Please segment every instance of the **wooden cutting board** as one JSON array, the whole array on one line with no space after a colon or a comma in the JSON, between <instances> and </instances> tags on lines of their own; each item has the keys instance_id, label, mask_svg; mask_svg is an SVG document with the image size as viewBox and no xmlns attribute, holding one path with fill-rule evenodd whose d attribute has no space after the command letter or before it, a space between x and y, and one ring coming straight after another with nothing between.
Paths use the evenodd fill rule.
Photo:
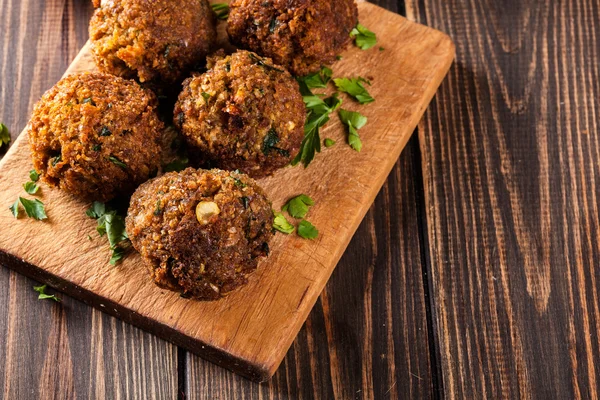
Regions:
<instances>
[{"instance_id":1,"label":"wooden cutting board","mask_svg":"<svg viewBox=\"0 0 600 400\"><path fill-rule=\"evenodd\" d=\"M294 235L277 234L272 243L270 257L259 264L248 285L218 302L196 302L157 287L152 283L138 255L132 253L117 267L109 265L109 249L105 238L99 238L95 230L96 222L84 214L89 205L68 196L58 190L42 186L41 199L45 203L49 221L39 222L22 217L16 221L7 208L20 196L27 196L21 188L32 168L26 134L21 134L0 163L0 263L42 282L187 349L213 362L254 380L267 380L273 375L313 306L354 233L384 182L453 61L454 45L444 33L411 22L400 16L368 3L359 3L360 22L378 34L378 45L366 52L352 46L333 67L335 77L363 76L373 81L368 89L377 101L361 107L343 94L344 109L358 110L369 118L368 123L360 132L363 143L362 153L355 152L346 144L344 128L335 116L321 133L321 137L333 138L338 143L319 154L308 168L288 167L259 182L270 196L277 211L290 197L303 193L313 198L316 204L307 217L321 232L313 242ZM92 71L96 69L86 45L66 72Z\"/></svg>"}]
</instances>

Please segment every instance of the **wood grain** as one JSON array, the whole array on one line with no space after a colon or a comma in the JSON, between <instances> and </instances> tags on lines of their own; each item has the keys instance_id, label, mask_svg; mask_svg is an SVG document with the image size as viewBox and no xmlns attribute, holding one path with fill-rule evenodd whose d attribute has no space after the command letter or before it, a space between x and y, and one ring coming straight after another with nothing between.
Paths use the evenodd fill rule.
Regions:
<instances>
[{"instance_id":1,"label":"wood grain","mask_svg":"<svg viewBox=\"0 0 600 400\"><path fill-rule=\"evenodd\" d=\"M0 345L0 398L11 399L52 398L122 398L131 399L172 398L177 389L177 350L175 346L63 295L61 305L50 301L40 301L32 288L35 282L3 267L0 272ZM89 1L66 1L0 0L0 25L3 31L0 41L0 120L8 126L14 140L26 124L35 101L59 79L88 38L87 25L92 8Z\"/></svg>"},{"instance_id":2,"label":"wood grain","mask_svg":"<svg viewBox=\"0 0 600 400\"><path fill-rule=\"evenodd\" d=\"M600 234L599 203L600 157L598 59L600 48L600 6L595 0L541 2L531 1L516 2L439 0L411 0L406 3L410 17L448 32L457 43L457 62L419 128L427 212L429 254L444 391L448 398L594 399L600 397L600 338Z\"/></svg>"},{"instance_id":3,"label":"wood grain","mask_svg":"<svg viewBox=\"0 0 600 400\"><path fill-rule=\"evenodd\" d=\"M376 81L369 90L379 102L368 109L361 109L370 119L370 129L362 131L364 147L360 155L346 146L339 146L322 154L309 169L297 168L283 170L260 182L278 208L291 196L304 192L316 200L310 218L321 231L318 240L311 242L292 236L279 235L273 242L271 255L253 276L247 286L218 302L207 303L190 301L154 286L147 278L139 255L129 256L118 269L110 267L102 240L88 240L86 235L94 230L94 222L83 215L87 205L51 188L43 188L43 199L49 206L50 221L43 223L22 219L16 222L8 212L0 215L0 221L5 228L0 236L1 259L11 267L82 299L103 310L179 344L208 359L253 379L265 380L274 373L312 307L352 236L407 141L453 59L453 44L444 34L409 22L401 17L364 2L359 7L361 20L378 32L385 53L374 49L370 54L353 47L335 67L338 76L366 75ZM11 204L19 194L20 183L31 167L26 135L21 135L0 164L0 202ZM94 69L88 50L84 49L68 72ZM343 143L344 128L336 120L327 128L327 135ZM316 183L307 189L307 181Z\"/></svg>"}]
</instances>

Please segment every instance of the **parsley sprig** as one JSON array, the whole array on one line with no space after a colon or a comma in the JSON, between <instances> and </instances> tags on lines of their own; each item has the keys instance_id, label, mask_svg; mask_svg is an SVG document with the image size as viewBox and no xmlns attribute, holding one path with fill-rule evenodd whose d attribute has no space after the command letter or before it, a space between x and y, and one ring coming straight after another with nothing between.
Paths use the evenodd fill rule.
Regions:
<instances>
[{"instance_id":1,"label":"parsley sprig","mask_svg":"<svg viewBox=\"0 0 600 400\"><path fill-rule=\"evenodd\" d=\"M229 7L227 3L214 3L216 4L211 4L211 6L216 15L219 20L225 20L228 18L229 12Z\"/></svg>"},{"instance_id":2,"label":"parsley sprig","mask_svg":"<svg viewBox=\"0 0 600 400\"><path fill-rule=\"evenodd\" d=\"M348 135L348 143L355 151L360 152L362 148L362 143L360 139L359 135L357 131L363 127L367 123L367 119L368 118L357 112L348 111L340 108L339 113L340 120L348 127L349 134Z\"/></svg>"},{"instance_id":3,"label":"parsley sprig","mask_svg":"<svg viewBox=\"0 0 600 400\"><path fill-rule=\"evenodd\" d=\"M101 237L107 236L112 254L110 264L115 265L124 257L125 251L130 243L125 227L125 221L123 217L118 215L117 211L103 203L95 201L90 209L85 212L87 216L97 220L97 231Z\"/></svg>"},{"instance_id":4,"label":"parsley sprig","mask_svg":"<svg viewBox=\"0 0 600 400\"><path fill-rule=\"evenodd\" d=\"M373 102L375 100L368 92L363 83L371 84L369 81L361 77L357 77L355 78L342 78L334 79L334 82L337 88L342 92L344 92L355 98L360 104L367 104Z\"/></svg>"},{"instance_id":5,"label":"parsley sprig","mask_svg":"<svg viewBox=\"0 0 600 400\"><path fill-rule=\"evenodd\" d=\"M318 230L308 221L304 219L308 212L310 207L314 205L314 201L308 196L302 194L291 199L283 206L282 211L287 213L292 217L296 219L302 219L298 225L297 232L300 237L307 239L315 239L318 235ZM295 228L285 217L281 212L274 212L275 216L273 228L278 231L287 234L294 232Z\"/></svg>"},{"instance_id":6,"label":"parsley sprig","mask_svg":"<svg viewBox=\"0 0 600 400\"><path fill-rule=\"evenodd\" d=\"M11 137L8 129L4 124L0 123L0 148L4 146L9 144L11 140Z\"/></svg>"},{"instance_id":7,"label":"parsley sprig","mask_svg":"<svg viewBox=\"0 0 600 400\"><path fill-rule=\"evenodd\" d=\"M359 23L358 23L356 27L351 31L350 36L355 39L355 44L363 50L367 50L374 46L377 43L376 34L365 27Z\"/></svg>"},{"instance_id":8,"label":"parsley sprig","mask_svg":"<svg viewBox=\"0 0 600 400\"><path fill-rule=\"evenodd\" d=\"M47 299L51 299L57 302L61 302L61 300L55 295L50 295L45 292L47 287L47 285L43 284L45 285L38 286L34 286L33 289L37 292L39 293L38 298L40 300Z\"/></svg>"}]
</instances>

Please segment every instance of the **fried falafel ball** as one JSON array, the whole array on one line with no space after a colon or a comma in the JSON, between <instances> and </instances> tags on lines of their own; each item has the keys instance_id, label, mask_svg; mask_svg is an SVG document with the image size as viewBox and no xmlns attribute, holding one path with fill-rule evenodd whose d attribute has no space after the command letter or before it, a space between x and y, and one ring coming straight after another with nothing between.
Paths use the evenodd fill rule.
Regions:
<instances>
[{"instance_id":1,"label":"fried falafel ball","mask_svg":"<svg viewBox=\"0 0 600 400\"><path fill-rule=\"evenodd\" d=\"M174 109L174 123L182 132L189 146L199 151L204 159L210 161L211 165L226 170L240 170L255 178L266 176L289 163L298 153L303 138L306 109L296 80L282 67L274 65L270 59L260 57L254 53L242 50L226 57L222 51L208 59L209 70L201 75L196 75L184 81L183 90Z\"/></svg>"},{"instance_id":2,"label":"fried falafel ball","mask_svg":"<svg viewBox=\"0 0 600 400\"><path fill-rule=\"evenodd\" d=\"M89 31L92 45L91 50L97 65L101 71L128 78L150 83L150 87L164 87L181 81L199 62L203 62L216 40L216 20L207 0L154 0L122 0L118 1L94 0L95 11L90 22Z\"/></svg>"},{"instance_id":3,"label":"fried falafel ball","mask_svg":"<svg viewBox=\"0 0 600 400\"><path fill-rule=\"evenodd\" d=\"M143 89L133 81L101 73L85 73L67 76L45 93L35 107L28 127L29 139L34 167L40 173L43 180L51 186L57 186L68 193L85 200L107 201L121 194L129 194L139 185L155 174L160 165L160 137L164 126L156 113L157 97L149 90Z\"/></svg>"},{"instance_id":4,"label":"fried falafel ball","mask_svg":"<svg viewBox=\"0 0 600 400\"><path fill-rule=\"evenodd\" d=\"M180 292L182 296L202 300L217 300L247 282L247 275L255 270L261 257L268 255L269 249L268 244L272 236L273 214L271 204L260 187L246 175L234 172L188 168L181 172L171 172L147 182L139 187L132 197L126 221L126 229L134 247L142 256L154 282L161 287Z\"/></svg>"},{"instance_id":5,"label":"fried falafel ball","mask_svg":"<svg viewBox=\"0 0 600 400\"><path fill-rule=\"evenodd\" d=\"M285 67L296 76L303 76L317 71L324 65L332 64L351 41L350 32L358 23L358 12L354 0L233 0L230 4L227 30L231 41L238 46L254 51L263 56L272 58L274 62Z\"/></svg>"}]
</instances>

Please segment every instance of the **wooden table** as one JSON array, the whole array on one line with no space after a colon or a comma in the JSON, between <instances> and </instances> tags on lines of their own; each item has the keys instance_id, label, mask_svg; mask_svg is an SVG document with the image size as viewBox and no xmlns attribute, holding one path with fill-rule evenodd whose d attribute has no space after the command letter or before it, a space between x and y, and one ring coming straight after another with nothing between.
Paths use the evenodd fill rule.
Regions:
<instances>
[{"instance_id":1,"label":"wooden table","mask_svg":"<svg viewBox=\"0 0 600 400\"><path fill-rule=\"evenodd\" d=\"M547 399L598 398L600 382L600 138L597 120L600 116L600 7L597 0L516 1L472 0L378 0L378 4L448 33L457 44L457 61L419 127L418 132L401 157L275 377L268 384L254 384L64 295L62 305L38 300L31 280L0 267L0 360L0 384L7 399L86 397L139 399L162 398L282 398L526 398ZM26 124L34 102L57 81L86 40L91 5L85 0L6 0L0 3L0 118L15 136Z\"/></svg>"}]
</instances>

